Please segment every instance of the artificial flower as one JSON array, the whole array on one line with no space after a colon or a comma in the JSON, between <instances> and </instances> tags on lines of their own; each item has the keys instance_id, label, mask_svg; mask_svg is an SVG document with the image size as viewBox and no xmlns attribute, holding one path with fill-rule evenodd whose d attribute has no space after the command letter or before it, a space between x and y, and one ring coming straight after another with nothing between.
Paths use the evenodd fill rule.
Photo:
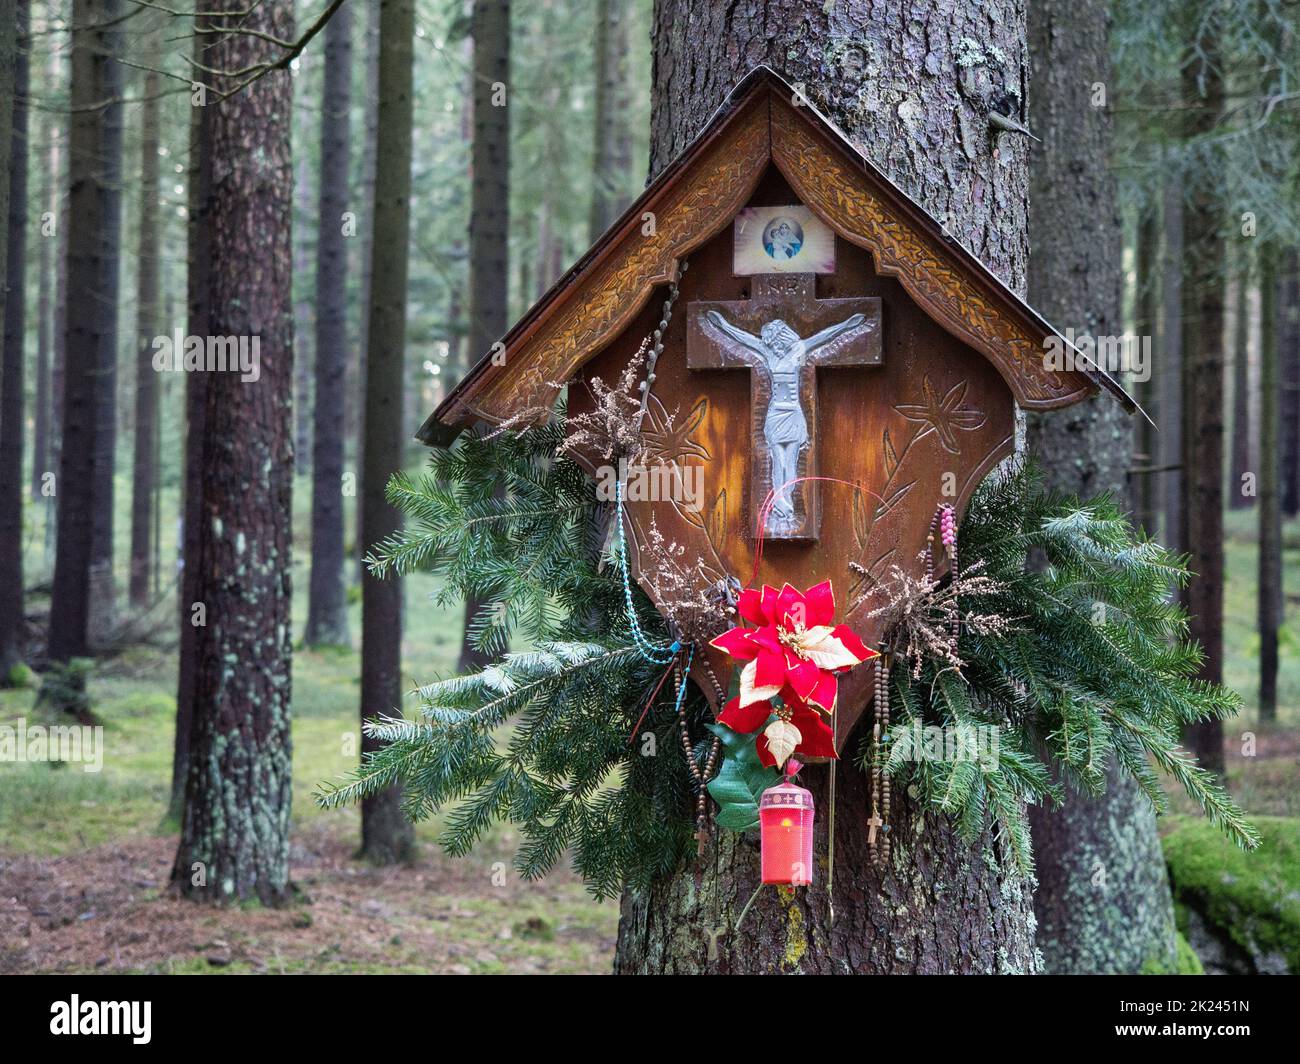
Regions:
<instances>
[{"instance_id":1,"label":"artificial flower","mask_svg":"<svg viewBox=\"0 0 1300 1064\"><path fill-rule=\"evenodd\" d=\"M765 699L741 707L739 697L731 699L717 719L735 731L747 734L756 732L755 748L761 762L768 767L783 765L790 756L797 754L805 758L837 758L833 732L816 710L800 701L788 687L781 695L785 709L789 711L788 721L779 716L769 721L779 710Z\"/></svg>"},{"instance_id":2,"label":"artificial flower","mask_svg":"<svg viewBox=\"0 0 1300 1064\"><path fill-rule=\"evenodd\" d=\"M712 640L712 645L745 663L740 676L740 707L747 707L776 696L788 685L798 700L832 714L837 698L837 674L876 656L847 625L833 625L836 604L829 579L801 593L787 582L780 591L765 584L761 591L746 588L739 597L738 609L742 617L758 627L752 628L738 626Z\"/></svg>"}]
</instances>

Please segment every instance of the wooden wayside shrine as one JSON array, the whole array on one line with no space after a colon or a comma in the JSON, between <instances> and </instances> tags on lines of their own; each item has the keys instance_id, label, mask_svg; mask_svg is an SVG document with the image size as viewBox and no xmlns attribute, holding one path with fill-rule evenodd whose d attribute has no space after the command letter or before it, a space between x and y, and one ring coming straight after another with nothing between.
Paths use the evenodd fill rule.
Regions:
<instances>
[{"instance_id":1,"label":"wooden wayside shrine","mask_svg":"<svg viewBox=\"0 0 1300 1064\"><path fill-rule=\"evenodd\" d=\"M651 527L702 562L707 580L806 587L831 579L840 619L874 647L882 634L870 613L877 601L876 583L893 564L917 572L935 507L951 503L960 515L978 482L1014 450L1016 406L1039 411L1065 407L1104 390L1133 410L1132 400L860 154L839 131L772 71L762 67L748 76L701 134L445 399L419 432L425 443L443 444L469 424L546 419L564 383L615 381L662 318L669 284L680 285L657 363L644 427L650 462L696 473L701 496L628 500L625 530L633 576L655 598L638 564ZM842 678L834 725L840 750L871 698L871 670L861 666ZM1049 368L1048 338L1077 359L1073 367ZM711 649L708 658L725 685L731 660ZM590 404L589 388L569 388L571 412Z\"/></svg>"}]
</instances>

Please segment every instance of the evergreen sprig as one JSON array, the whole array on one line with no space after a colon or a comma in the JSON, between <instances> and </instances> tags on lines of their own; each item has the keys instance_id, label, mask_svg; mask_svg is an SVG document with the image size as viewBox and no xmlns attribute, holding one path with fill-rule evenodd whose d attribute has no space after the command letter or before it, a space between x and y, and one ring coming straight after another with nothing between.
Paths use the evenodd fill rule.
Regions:
<instances>
[{"instance_id":1,"label":"evergreen sprig","mask_svg":"<svg viewBox=\"0 0 1300 1064\"><path fill-rule=\"evenodd\" d=\"M692 847L691 778L678 737L673 685L635 649L617 565L600 563L607 520L585 473L559 453L563 420L520 433L464 436L453 449L435 452L425 475L393 477L388 498L408 516L408 527L375 549L368 562L378 575L428 569L442 575L444 603L471 596L487 604L474 626L479 644L499 659L477 674L440 680L419 689L420 719L380 717L365 727L386 745L366 755L352 778L317 793L321 805L334 807L399 784L412 819L444 814L440 843L450 854L466 854L495 822L511 822L523 838L514 865L526 877L542 876L567 854L594 895L612 898L628 885L642 887L681 866ZM1187 640L1187 619L1170 593L1188 579L1182 559L1137 536L1110 500L1080 503L1044 493L1024 468L986 482L973 499L959 534L963 560L982 563L984 595L961 598L963 611L1009 618L1011 632L961 631L962 674L927 659L918 678L902 667L891 674L897 709L887 768L974 840L991 821L999 843L1022 870L1032 865L1025 804L1064 799L1067 791L1100 794L1112 763L1131 775L1158 810L1166 806L1160 773L1172 776L1237 844L1253 848L1258 837L1220 785L1177 747L1183 725L1236 712L1235 695L1194 678L1202 656ZM928 724L998 727L999 754L988 766L972 760L916 758L909 728ZM699 757L707 747L712 714L693 688L684 706ZM653 641L666 641L665 625L643 594L633 591L639 624ZM516 634L534 649L507 652Z\"/></svg>"},{"instance_id":2,"label":"evergreen sprig","mask_svg":"<svg viewBox=\"0 0 1300 1064\"><path fill-rule=\"evenodd\" d=\"M568 458L556 456L563 432L555 424L514 434L464 436L454 448L433 453L429 470L416 478L398 474L389 484L388 497L409 518L407 528L375 548L367 563L378 576L429 569L442 575L441 601L472 597L486 603L472 627L477 644L500 659L477 674L441 680L418 689L422 718L414 721L386 716L366 723L366 731L387 744L366 756L356 774L339 785L323 785L316 798L323 807L338 807L394 785L402 785L405 814L417 820L445 811L440 843L452 855L465 855L494 822L512 822L524 838L514 863L520 874L534 879L550 870L567 852L593 895L615 897L628 884L645 885L679 865L692 843L690 774L677 736L673 685L662 686L633 737L633 731L664 670L640 657L631 635L622 585L613 564L600 565L602 514L586 475ZM635 593L640 626L653 640L666 641L665 624L639 591ZM707 705L693 690L686 707L693 732L706 737ZM536 649L505 652L516 632Z\"/></svg>"},{"instance_id":3,"label":"evergreen sprig","mask_svg":"<svg viewBox=\"0 0 1300 1064\"><path fill-rule=\"evenodd\" d=\"M1093 796L1103 792L1112 762L1133 778L1158 812L1168 803L1155 767L1173 778L1235 843L1247 849L1258 845L1257 833L1214 776L1198 767L1178 745L1185 724L1234 715L1240 704L1234 692L1195 678L1203 655L1188 639L1187 618L1174 593L1189 577L1183 560L1138 534L1108 497L1085 504L1040 489L1037 475L1025 465L986 482L972 500L958 536L964 560L981 562L985 593L962 598L962 613L998 614L1012 621L1012 631L990 636L964 626L959 641L962 674L928 659L917 678L906 669L893 670L891 688L903 713L891 729L888 772L909 781L934 807L954 817L969 839L977 837L991 815L1017 864L1026 871L1032 863L1023 803L1064 799L1064 789ZM993 769L983 768L978 760L932 760L915 751L917 728L928 724L968 730L995 725L1000 747ZM1047 767L1054 767L1065 787L1053 781Z\"/></svg>"}]
</instances>

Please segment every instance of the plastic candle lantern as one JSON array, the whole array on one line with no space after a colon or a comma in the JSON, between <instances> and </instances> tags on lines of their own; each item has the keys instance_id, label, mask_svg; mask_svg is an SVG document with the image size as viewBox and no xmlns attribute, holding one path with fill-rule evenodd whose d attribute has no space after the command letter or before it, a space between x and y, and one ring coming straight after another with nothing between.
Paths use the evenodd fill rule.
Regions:
<instances>
[{"instance_id":1,"label":"plastic candle lantern","mask_svg":"<svg viewBox=\"0 0 1300 1064\"><path fill-rule=\"evenodd\" d=\"M763 883L808 886L812 882L814 805L813 794L788 779L764 791L760 801L761 852L761 878Z\"/></svg>"}]
</instances>

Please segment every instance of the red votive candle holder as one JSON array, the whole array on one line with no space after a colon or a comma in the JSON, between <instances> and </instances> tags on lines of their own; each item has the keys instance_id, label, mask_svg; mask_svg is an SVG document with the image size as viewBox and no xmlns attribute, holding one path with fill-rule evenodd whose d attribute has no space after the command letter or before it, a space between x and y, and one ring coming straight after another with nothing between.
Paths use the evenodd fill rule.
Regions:
<instances>
[{"instance_id":1,"label":"red votive candle holder","mask_svg":"<svg viewBox=\"0 0 1300 1064\"><path fill-rule=\"evenodd\" d=\"M761 878L763 883L799 886L808 886L812 883L814 802L811 792L787 780L764 791L760 801L761 859Z\"/></svg>"}]
</instances>

